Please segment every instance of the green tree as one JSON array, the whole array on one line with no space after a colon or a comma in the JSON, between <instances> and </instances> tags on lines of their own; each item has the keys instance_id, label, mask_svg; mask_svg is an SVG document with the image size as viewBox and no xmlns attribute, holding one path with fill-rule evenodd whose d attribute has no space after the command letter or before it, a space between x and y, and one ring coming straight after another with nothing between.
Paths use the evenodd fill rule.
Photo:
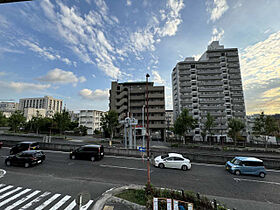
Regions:
<instances>
[{"instance_id":1,"label":"green tree","mask_svg":"<svg viewBox=\"0 0 280 210\"><path fill-rule=\"evenodd\" d=\"M267 145L269 138L269 136L277 135L278 128L276 120L273 117L264 115L264 112L262 112L259 117L256 118L255 121L253 129L254 134L257 136L261 137L265 144L265 149L267 149Z\"/></svg>"},{"instance_id":2,"label":"green tree","mask_svg":"<svg viewBox=\"0 0 280 210\"><path fill-rule=\"evenodd\" d=\"M110 138L112 141L114 134L115 130L119 123L118 120L118 113L114 110L110 110L109 112L102 116L101 121L101 126L104 132L108 131L108 133L110 134Z\"/></svg>"},{"instance_id":3,"label":"green tree","mask_svg":"<svg viewBox=\"0 0 280 210\"><path fill-rule=\"evenodd\" d=\"M54 118L53 116L53 121L55 126L59 131L60 134L63 134L65 130L67 130L69 126L71 123L71 118L68 112L65 109L61 112L63 113L55 113Z\"/></svg>"},{"instance_id":4,"label":"green tree","mask_svg":"<svg viewBox=\"0 0 280 210\"><path fill-rule=\"evenodd\" d=\"M175 121L174 126L174 133L180 135L182 137L184 137L184 144L186 143L186 139L185 139L187 134L193 129L194 129L197 122L189 113L188 109L183 109L180 115L179 116Z\"/></svg>"},{"instance_id":5,"label":"green tree","mask_svg":"<svg viewBox=\"0 0 280 210\"><path fill-rule=\"evenodd\" d=\"M207 113L206 119L206 123L205 121L204 126L201 134L203 138L203 141L205 141L205 136L206 138L207 134L210 134L211 138L213 134L213 132L212 128L214 127L214 120L215 120L213 116L210 115L210 113ZM211 141L212 141L210 138L210 144L211 146Z\"/></svg>"},{"instance_id":6,"label":"green tree","mask_svg":"<svg viewBox=\"0 0 280 210\"><path fill-rule=\"evenodd\" d=\"M7 126L8 122L8 120L4 114L2 113L4 112L0 112L0 127L4 127Z\"/></svg>"},{"instance_id":7,"label":"green tree","mask_svg":"<svg viewBox=\"0 0 280 210\"><path fill-rule=\"evenodd\" d=\"M23 126L24 126L25 122L26 122L26 118L24 117L22 112L21 111L17 111L13 113L8 120L8 124L14 132L18 132L20 127Z\"/></svg>"},{"instance_id":8,"label":"green tree","mask_svg":"<svg viewBox=\"0 0 280 210\"><path fill-rule=\"evenodd\" d=\"M229 133L229 136L234 140L234 144L236 147L236 141L239 136L241 136L240 133L245 127L245 126L244 122L239 119L233 118L231 119L230 119L228 124L229 128L230 129L228 135Z\"/></svg>"}]
</instances>

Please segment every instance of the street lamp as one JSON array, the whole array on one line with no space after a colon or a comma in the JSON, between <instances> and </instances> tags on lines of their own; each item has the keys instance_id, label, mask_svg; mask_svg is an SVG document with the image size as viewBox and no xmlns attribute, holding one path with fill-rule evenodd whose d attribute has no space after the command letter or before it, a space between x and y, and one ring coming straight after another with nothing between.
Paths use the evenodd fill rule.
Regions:
<instances>
[{"instance_id":1,"label":"street lamp","mask_svg":"<svg viewBox=\"0 0 280 210\"><path fill-rule=\"evenodd\" d=\"M151 76L148 74L146 74L146 105L147 121L146 126L147 142L147 184L149 188L150 186L151 181L150 176L150 162L149 145L150 141L149 128L149 118L148 103L149 99L148 94L148 78Z\"/></svg>"}]
</instances>

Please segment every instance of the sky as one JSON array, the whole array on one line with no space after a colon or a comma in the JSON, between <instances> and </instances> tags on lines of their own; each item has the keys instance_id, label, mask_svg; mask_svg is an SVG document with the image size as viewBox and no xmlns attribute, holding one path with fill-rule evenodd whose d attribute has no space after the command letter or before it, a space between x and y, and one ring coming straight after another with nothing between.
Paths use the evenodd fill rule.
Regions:
<instances>
[{"instance_id":1,"label":"sky","mask_svg":"<svg viewBox=\"0 0 280 210\"><path fill-rule=\"evenodd\" d=\"M247 114L259 113L263 111L267 114L280 113L280 0L245 0L71 0L35 0L31 2L23 2L4 4L0 4L0 100L17 100L27 97L41 97L47 95L62 99L68 110L94 109L105 111L109 109L109 91L112 81L126 82L131 81L145 81L146 72L151 75L150 80L157 85L165 85L166 109L172 109L171 72L177 62L183 61L185 57L193 57L198 58L207 49L207 45L213 40L218 41L227 48L238 48L241 67L242 78L246 109Z\"/></svg>"}]
</instances>

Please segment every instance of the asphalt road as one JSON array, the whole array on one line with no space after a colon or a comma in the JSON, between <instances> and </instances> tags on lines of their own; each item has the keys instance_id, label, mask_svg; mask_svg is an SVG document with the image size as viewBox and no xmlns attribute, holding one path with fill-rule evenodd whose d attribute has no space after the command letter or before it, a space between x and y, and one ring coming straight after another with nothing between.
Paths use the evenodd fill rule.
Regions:
<instances>
[{"instance_id":1,"label":"asphalt road","mask_svg":"<svg viewBox=\"0 0 280 210\"><path fill-rule=\"evenodd\" d=\"M121 186L131 184L137 184L144 185L147 179L146 162L140 159L132 158L109 156L105 156L103 160L94 162L83 160L69 160L69 153L61 152L46 151L47 160L42 164L31 168L11 167L6 167L4 163L5 156L8 155L9 150L3 147L0 151L0 169L4 169L6 173L0 180L0 184L7 186L20 187L26 189L39 190L43 192L50 192L54 194L68 195L72 197L67 201L67 205L74 199L79 192L85 191L90 193L91 197L92 203L105 191L113 187ZM240 209L280 209L280 173L277 171L269 171L265 179L257 177L249 176L236 176L229 173L221 166L193 163L191 171L185 171L170 169L161 169L151 166L151 181L154 186L190 190L210 196L228 204L228 207ZM1 197L1 187L0 190L0 205L3 200ZM66 207L66 203L61 206Z\"/></svg>"}]
</instances>

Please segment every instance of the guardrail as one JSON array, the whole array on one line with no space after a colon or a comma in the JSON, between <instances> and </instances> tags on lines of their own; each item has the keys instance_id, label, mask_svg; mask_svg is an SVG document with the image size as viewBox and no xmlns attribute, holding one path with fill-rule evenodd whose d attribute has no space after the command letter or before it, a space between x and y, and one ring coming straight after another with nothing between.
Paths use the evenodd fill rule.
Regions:
<instances>
[{"instance_id":1,"label":"guardrail","mask_svg":"<svg viewBox=\"0 0 280 210\"><path fill-rule=\"evenodd\" d=\"M204 154L181 151L180 153L194 162L197 162L213 164L225 164L225 162L232 159L236 155L221 155L205 153ZM39 142L40 149L45 150L64 151L69 152L81 146L81 144L71 143L73 144L51 143L47 143ZM104 147L105 154L121 156L136 157L142 157L142 153L137 150L131 150L122 148L108 147ZM271 169L280 169L280 158L272 158L264 157L260 155L255 155L255 154L251 155L262 159L266 168ZM172 152L174 152L174 149L160 149L162 150L150 149L151 156L157 156ZM7 146L9 147L13 146L21 141L2 140L3 146ZM144 157L146 154L144 152Z\"/></svg>"}]
</instances>

